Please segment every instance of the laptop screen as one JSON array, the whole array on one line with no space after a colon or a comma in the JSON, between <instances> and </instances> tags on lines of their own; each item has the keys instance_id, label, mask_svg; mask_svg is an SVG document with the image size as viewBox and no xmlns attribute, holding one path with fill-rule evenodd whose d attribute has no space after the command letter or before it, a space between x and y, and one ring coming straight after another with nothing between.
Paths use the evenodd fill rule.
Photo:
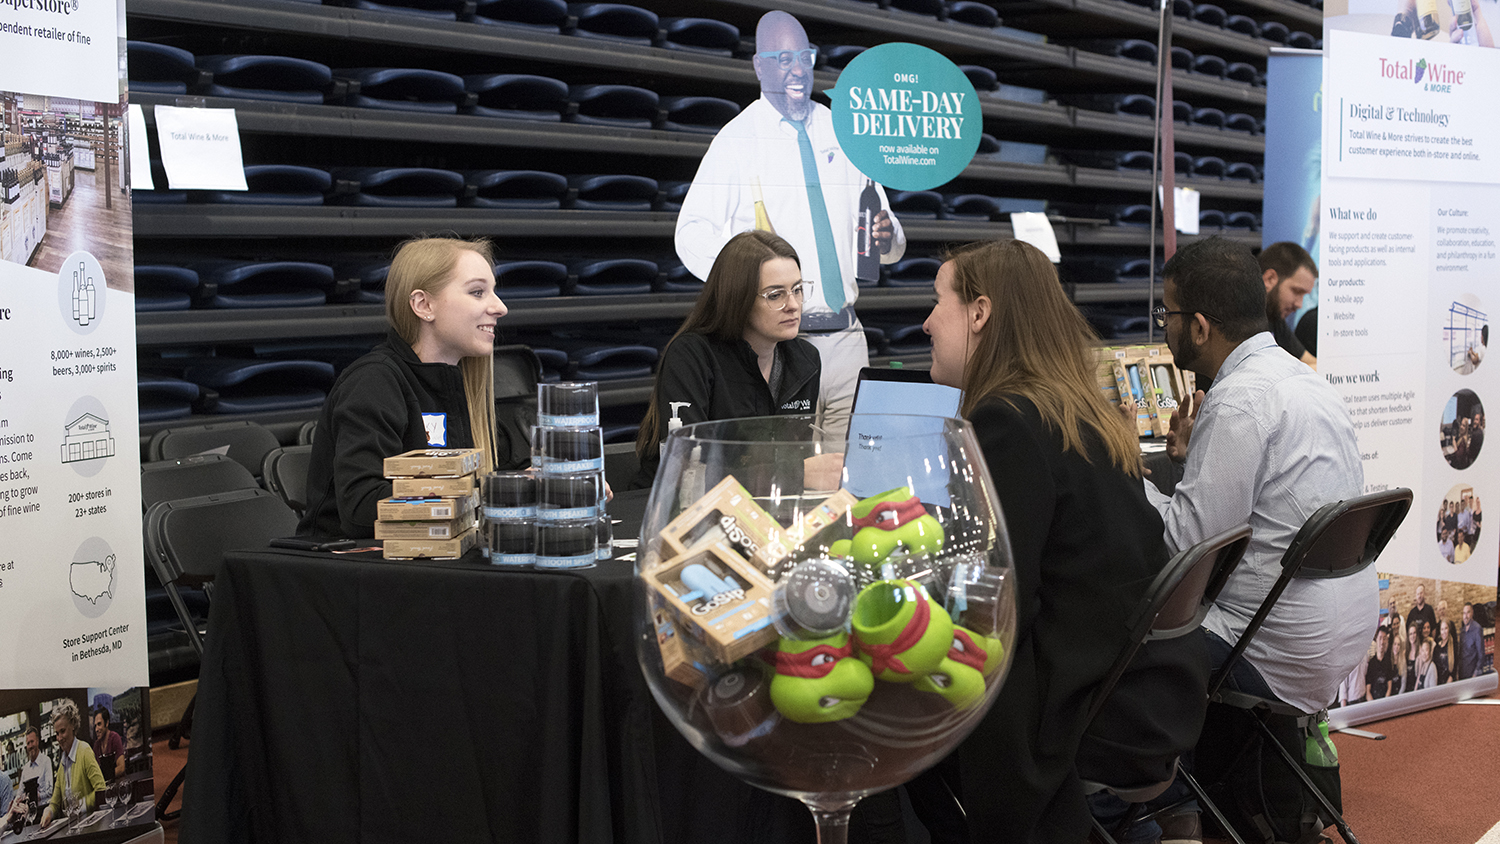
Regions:
<instances>
[{"instance_id":1,"label":"laptop screen","mask_svg":"<svg viewBox=\"0 0 1500 844\"><path fill-rule=\"evenodd\" d=\"M940 506L949 505L947 472L931 459L940 452L943 422L930 417L958 417L962 391L932 382L927 371L870 368L863 369L858 382L845 454L846 489L862 499L906 484L925 503ZM921 466L931 471L921 476L912 473ZM872 416L868 414L897 414L893 416Z\"/></svg>"}]
</instances>

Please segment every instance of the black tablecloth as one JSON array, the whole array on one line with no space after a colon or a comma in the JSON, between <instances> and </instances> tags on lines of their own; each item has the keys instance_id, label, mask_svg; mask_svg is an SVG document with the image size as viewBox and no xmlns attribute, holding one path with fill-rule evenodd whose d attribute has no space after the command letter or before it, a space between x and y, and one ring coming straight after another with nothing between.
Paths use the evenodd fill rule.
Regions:
<instances>
[{"instance_id":1,"label":"black tablecloth","mask_svg":"<svg viewBox=\"0 0 1500 844\"><path fill-rule=\"evenodd\" d=\"M217 583L201 672L184 798L184 842L376 842L451 841L582 842L811 841L813 826L801 805L746 787L701 758L659 713L641 675L634 652L632 563L616 560L578 572L506 571L471 558L453 562L404 562L311 552L267 551L232 553ZM619 498L613 510L627 517L620 535L634 535L644 495Z\"/></svg>"}]
</instances>

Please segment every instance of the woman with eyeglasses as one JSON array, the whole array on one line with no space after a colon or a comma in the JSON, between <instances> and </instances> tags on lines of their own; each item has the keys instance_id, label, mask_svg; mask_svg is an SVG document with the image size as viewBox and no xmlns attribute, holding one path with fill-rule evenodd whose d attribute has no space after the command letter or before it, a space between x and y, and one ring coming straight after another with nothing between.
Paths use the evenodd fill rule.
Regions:
<instances>
[{"instance_id":1,"label":"woman with eyeglasses","mask_svg":"<svg viewBox=\"0 0 1500 844\"><path fill-rule=\"evenodd\" d=\"M636 446L641 466L631 488L650 488L660 461L660 447L669 430L683 424L739 417L813 413L817 407L821 366L818 350L798 335L805 290L797 253L785 240L769 232L754 230L735 235L720 251L694 307L666 348Z\"/></svg>"}]
</instances>

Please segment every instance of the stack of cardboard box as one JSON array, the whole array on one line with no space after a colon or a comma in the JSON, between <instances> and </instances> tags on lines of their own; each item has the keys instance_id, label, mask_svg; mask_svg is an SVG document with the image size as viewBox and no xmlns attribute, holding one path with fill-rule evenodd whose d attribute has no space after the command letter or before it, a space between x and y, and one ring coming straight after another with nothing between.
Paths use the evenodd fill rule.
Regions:
<instances>
[{"instance_id":1,"label":"stack of cardboard box","mask_svg":"<svg viewBox=\"0 0 1500 844\"><path fill-rule=\"evenodd\" d=\"M382 542L386 559L451 559L460 557L477 543L476 516L479 500L476 474L480 466L482 452L477 449L420 449L385 459L383 468L385 476L393 481L393 497L380 501L374 537Z\"/></svg>"}]
</instances>

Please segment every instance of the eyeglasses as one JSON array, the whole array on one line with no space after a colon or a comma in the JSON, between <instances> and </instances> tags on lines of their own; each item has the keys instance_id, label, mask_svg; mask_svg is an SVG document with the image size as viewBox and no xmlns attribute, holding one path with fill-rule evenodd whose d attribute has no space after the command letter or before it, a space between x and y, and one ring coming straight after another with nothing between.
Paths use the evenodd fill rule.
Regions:
<instances>
[{"instance_id":1,"label":"eyeglasses","mask_svg":"<svg viewBox=\"0 0 1500 844\"><path fill-rule=\"evenodd\" d=\"M789 69L795 61L807 68L812 68L815 63L817 51L815 47L796 51L763 51L756 54L763 59L775 59L780 69Z\"/></svg>"},{"instance_id":2,"label":"eyeglasses","mask_svg":"<svg viewBox=\"0 0 1500 844\"><path fill-rule=\"evenodd\" d=\"M1166 328L1166 317L1169 315L1182 315L1201 314L1211 321L1220 322L1218 318L1205 312L1193 310L1168 310L1163 306L1157 306L1151 312L1157 327Z\"/></svg>"},{"instance_id":3,"label":"eyeglasses","mask_svg":"<svg viewBox=\"0 0 1500 844\"><path fill-rule=\"evenodd\" d=\"M794 285L789 289L776 287L756 294L765 301L770 308L776 311L784 311L794 298L799 305L804 301L806 291L813 283L804 282Z\"/></svg>"}]
</instances>

